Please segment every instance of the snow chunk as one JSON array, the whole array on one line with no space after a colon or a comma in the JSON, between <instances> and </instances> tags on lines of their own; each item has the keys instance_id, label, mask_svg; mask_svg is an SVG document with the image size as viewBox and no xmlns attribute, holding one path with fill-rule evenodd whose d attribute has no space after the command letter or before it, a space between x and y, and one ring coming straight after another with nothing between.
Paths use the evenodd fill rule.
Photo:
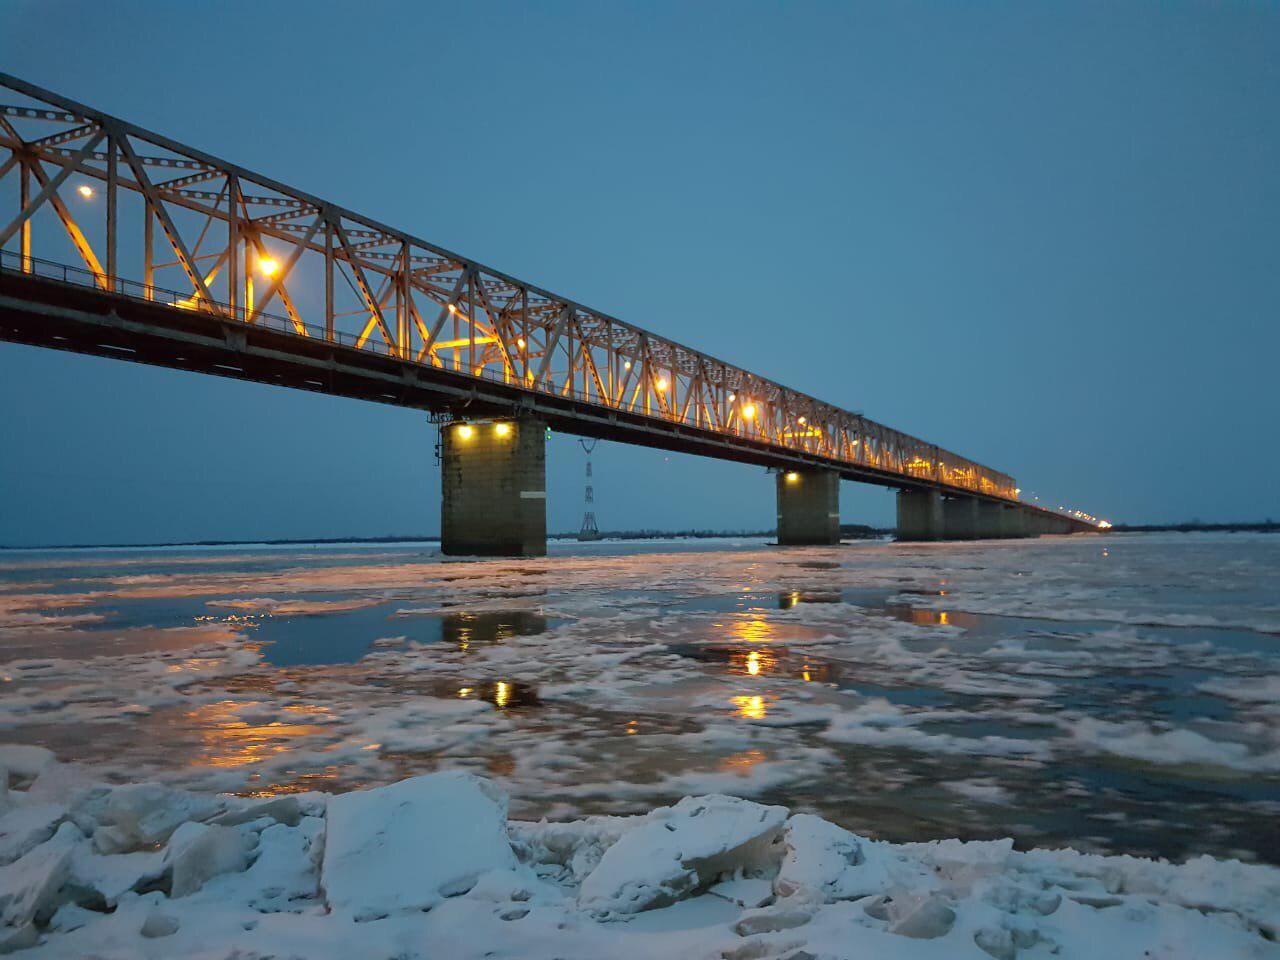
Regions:
<instances>
[{"instance_id":1,"label":"snow chunk","mask_svg":"<svg viewBox=\"0 0 1280 960\"><path fill-rule=\"evenodd\" d=\"M178 920L173 916L156 910L149 912L139 931L142 937L152 939L170 936L177 932L180 925Z\"/></svg>"},{"instance_id":2,"label":"snow chunk","mask_svg":"<svg viewBox=\"0 0 1280 960\"><path fill-rule=\"evenodd\" d=\"M756 871L768 865L776 854L770 850L789 812L780 806L767 806L727 796L715 795L695 798L686 797L674 806L656 809L638 826L628 831L605 852L598 865L582 883L579 905L601 915L629 914L666 905L716 881L721 874L743 869Z\"/></svg>"},{"instance_id":3,"label":"snow chunk","mask_svg":"<svg viewBox=\"0 0 1280 960\"><path fill-rule=\"evenodd\" d=\"M72 864L72 882L80 888L98 892L107 907L115 907L122 897L130 891L150 884L162 877L165 870L164 853L157 851L144 851L115 855L98 855L87 843L75 849Z\"/></svg>"},{"instance_id":4,"label":"snow chunk","mask_svg":"<svg viewBox=\"0 0 1280 960\"><path fill-rule=\"evenodd\" d=\"M121 853L141 849L154 848L168 840L177 828L186 822L205 820L223 811L222 801L153 783L144 783L119 787L89 795L74 811L75 819L83 826L97 822L93 837L95 848L103 854Z\"/></svg>"},{"instance_id":5,"label":"snow chunk","mask_svg":"<svg viewBox=\"0 0 1280 960\"><path fill-rule=\"evenodd\" d=\"M319 870L324 840L324 821L314 817L305 817L294 828L280 822L263 829L259 839L258 857L243 878L231 878L234 884L232 893L240 896L259 912L278 912L289 909L295 901L315 899L319 893Z\"/></svg>"},{"instance_id":6,"label":"snow chunk","mask_svg":"<svg viewBox=\"0 0 1280 960\"><path fill-rule=\"evenodd\" d=\"M5 768L11 773L24 778L33 778L47 767L56 762L54 754L49 750L39 746L15 744L0 744L0 768Z\"/></svg>"},{"instance_id":7,"label":"snow chunk","mask_svg":"<svg viewBox=\"0 0 1280 960\"><path fill-rule=\"evenodd\" d=\"M11 863L52 837L59 824L66 818L67 808L59 804L38 804L27 806L17 806L0 817L0 865Z\"/></svg>"},{"instance_id":8,"label":"snow chunk","mask_svg":"<svg viewBox=\"0 0 1280 960\"><path fill-rule=\"evenodd\" d=\"M219 874L243 871L248 863L250 842L243 832L231 827L188 822L181 825L172 835L165 856L165 863L172 871L171 896L176 898L189 895L200 889L206 881Z\"/></svg>"},{"instance_id":9,"label":"snow chunk","mask_svg":"<svg viewBox=\"0 0 1280 960\"><path fill-rule=\"evenodd\" d=\"M933 939L943 936L951 930L956 918L955 912L938 894L908 895L897 896L888 905L889 929L892 933L916 939Z\"/></svg>"},{"instance_id":10,"label":"snow chunk","mask_svg":"<svg viewBox=\"0 0 1280 960\"><path fill-rule=\"evenodd\" d=\"M328 828L322 870L322 886L331 909L352 915L356 921L379 918L398 911L430 909L446 897L465 892L488 870L515 868L516 862L506 830L506 798L486 781L465 772L441 772L413 778L388 786L334 797L328 805Z\"/></svg>"},{"instance_id":11,"label":"snow chunk","mask_svg":"<svg viewBox=\"0 0 1280 960\"><path fill-rule=\"evenodd\" d=\"M37 847L15 862L0 868L0 927L22 927L33 921L42 922L52 915L58 905L58 895L69 876L73 849L84 840L83 834L72 824L63 823L51 839Z\"/></svg>"},{"instance_id":12,"label":"snow chunk","mask_svg":"<svg viewBox=\"0 0 1280 960\"><path fill-rule=\"evenodd\" d=\"M1142 721L1110 722L1082 716L1071 727L1072 736L1077 744L1137 761L1160 765L1218 767L1249 771L1270 772L1280 771L1280 751L1256 755L1245 745L1237 742L1214 740L1190 729L1161 729L1152 727Z\"/></svg>"},{"instance_id":13,"label":"snow chunk","mask_svg":"<svg viewBox=\"0 0 1280 960\"><path fill-rule=\"evenodd\" d=\"M765 905L773 899L772 883L762 878L737 878L716 884L707 892L749 909L754 909Z\"/></svg>"},{"instance_id":14,"label":"snow chunk","mask_svg":"<svg viewBox=\"0 0 1280 960\"><path fill-rule=\"evenodd\" d=\"M892 854L887 846L864 839L836 825L811 814L798 814L790 818L783 838L786 850L773 888L780 897L794 897L828 903L884 893L909 882L911 886L929 886L929 879L920 868L913 868L903 859Z\"/></svg>"}]
</instances>

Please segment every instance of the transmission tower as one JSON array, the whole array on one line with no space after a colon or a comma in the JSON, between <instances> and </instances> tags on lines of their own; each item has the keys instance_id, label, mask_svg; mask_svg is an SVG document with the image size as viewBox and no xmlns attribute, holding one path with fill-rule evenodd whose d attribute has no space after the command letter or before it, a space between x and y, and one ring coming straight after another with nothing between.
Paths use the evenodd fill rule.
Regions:
<instances>
[{"instance_id":1,"label":"transmission tower","mask_svg":"<svg viewBox=\"0 0 1280 960\"><path fill-rule=\"evenodd\" d=\"M582 526L578 535L578 541L591 541L601 539L594 511L594 502L591 454L597 443L597 439L586 439L580 438L579 442L586 453L584 514Z\"/></svg>"}]
</instances>

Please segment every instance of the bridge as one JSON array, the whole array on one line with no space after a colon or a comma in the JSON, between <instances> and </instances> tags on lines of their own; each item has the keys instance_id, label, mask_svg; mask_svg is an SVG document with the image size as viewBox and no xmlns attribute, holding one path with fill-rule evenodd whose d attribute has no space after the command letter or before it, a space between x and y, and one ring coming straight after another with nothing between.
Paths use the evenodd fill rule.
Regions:
<instances>
[{"instance_id":1,"label":"bridge","mask_svg":"<svg viewBox=\"0 0 1280 960\"><path fill-rule=\"evenodd\" d=\"M1029 536L1103 529L1107 524L1078 511L1053 511L1020 501L1015 479L930 443L765 378L334 204L10 76L0 78L0 211L0 281L0 339L427 410L442 430L442 549L448 554L537 555L545 552L545 429L765 466L777 472L778 541L782 544L835 543L839 536L839 482L843 479L897 488L899 539L920 540Z\"/></svg>"}]
</instances>

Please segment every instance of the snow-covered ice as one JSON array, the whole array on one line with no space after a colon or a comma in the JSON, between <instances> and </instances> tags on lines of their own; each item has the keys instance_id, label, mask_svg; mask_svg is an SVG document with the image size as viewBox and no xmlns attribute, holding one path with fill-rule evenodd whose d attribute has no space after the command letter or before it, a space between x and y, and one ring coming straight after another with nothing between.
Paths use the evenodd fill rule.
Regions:
<instances>
[{"instance_id":1,"label":"snow-covered ice","mask_svg":"<svg viewBox=\"0 0 1280 960\"><path fill-rule=\"evenodd\" d=\"M1050 850L1014 851L1011 841L892 843L871 840L815 816L717 795L690 798L643 815L558 822L507 821L506 798L492 783L470 775L444 771L354 793L302 795L285 804L224 796L189 797L143 785L115 786L62 780L61 809L81 812L0 871L0 949L35 958L199 957L420 958L544 957L579 958L863 958L1132 958L1253 960L1280 955L1280 869L1204 857L1182 864ZM117 824L108 811L134 807L138 793L165 799L149 813L159 822L181 821L154 851L103 855L90 837ZM0 825L43 801L20 790Z\"/></svg>"}]
</instances>

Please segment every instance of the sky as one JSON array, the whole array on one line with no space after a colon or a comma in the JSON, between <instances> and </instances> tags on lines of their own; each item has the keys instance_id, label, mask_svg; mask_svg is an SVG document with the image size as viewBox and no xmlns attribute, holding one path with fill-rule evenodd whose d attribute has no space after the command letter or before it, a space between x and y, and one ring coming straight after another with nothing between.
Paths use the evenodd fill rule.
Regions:
<instances>
[{"instance_id":1,"label":"sky","mask_svg":"<svg viewBox=\"0 0 1280 960\"><path fill-rule=\"evenodd\" d=\"M1280 309L1280 6L1265 2L503 3L8 1L0 6L1 69L322 197L1016 476L1022 490L1120 522L1280 518ZM438 533L440 523L435 431L422 412L0 343L0 545ZM763 469L605 442L594 453L596 512L602 529L770 529L774 520L774 482ZM582 520L583 453L572 437L554 435L548 449L548 529L575 530ZM893 491L845 482L840 505L844 522L892 524Z\"/></svg>"}]
</instances>

